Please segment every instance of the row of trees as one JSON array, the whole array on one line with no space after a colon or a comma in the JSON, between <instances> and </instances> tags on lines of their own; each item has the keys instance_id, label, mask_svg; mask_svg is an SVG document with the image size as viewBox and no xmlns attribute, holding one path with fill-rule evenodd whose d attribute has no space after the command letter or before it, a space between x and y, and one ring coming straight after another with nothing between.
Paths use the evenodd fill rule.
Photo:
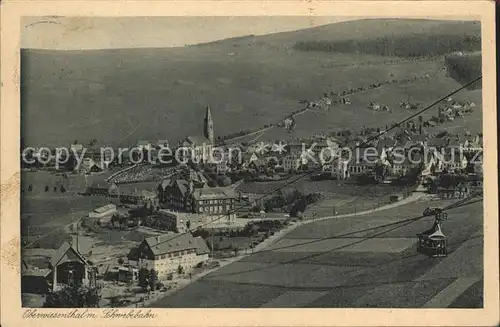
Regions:
<instances>
[{"instance_id":1,"label":"row of trees","mask_svg":"<svg viewBox=\"0 0 500 327\"><path fill-rule=\"evenodd\" d=\"M390 38L386 36L373 39L363 40L321 41L303 41L297 42L294 46L295 49L303 51L337 52L344 53L356 53L356 52L386 56L408 57L412 58L431 57L445 54L459 50L468 51L477 51L481 49L481 40L480 36L461 35L441 35L415 34L410 36L392 37Z\"/></svg>"},{"instance_id":2,"label":"row of trees","mask_svg":"<svg viewBox=\"0 0 500 327\"><path fill-rule=\"evenodd\" d=\"M66 192L66 188L62 185L59 185L59 187L57 186L53 186L53 192L57 192L58 190L62 193L64 193ZM35 189L34 188L33 184L29 184L28 188L27 189L28 192L31 192ZM45 185L44 190L45 192L49 192L50 191L50 187L47 185ZM24 188L22 191L24 192Z\"/></svg>"}]
</instances>

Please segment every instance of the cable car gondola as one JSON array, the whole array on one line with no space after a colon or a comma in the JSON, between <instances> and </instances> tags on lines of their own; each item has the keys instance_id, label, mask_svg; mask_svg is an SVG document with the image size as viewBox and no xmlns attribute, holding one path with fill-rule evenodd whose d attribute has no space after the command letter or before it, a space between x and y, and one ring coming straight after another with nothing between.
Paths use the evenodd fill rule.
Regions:
<instances>
[{"instance_id":1,"label":"cable car gondola","mask_svg":"<svg viewBox=\"0 0 500 327\"><path fill-rule=\"evenodd\" d=\"M417 252L427 255L431 257L443 257L447 256L447 238L442 231L440 223L441 221L446 219L446 213L438 213L436 217L435 221L431 229L427 230L422 233L417 234L418 240L417 248Z\"/></svg>"}]
</instances>

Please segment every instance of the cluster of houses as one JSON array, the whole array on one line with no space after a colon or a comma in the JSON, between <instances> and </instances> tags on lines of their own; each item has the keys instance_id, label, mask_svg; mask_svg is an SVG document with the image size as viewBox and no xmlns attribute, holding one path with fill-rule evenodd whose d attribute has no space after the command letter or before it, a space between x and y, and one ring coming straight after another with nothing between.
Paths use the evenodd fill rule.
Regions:
<instances>
[{"instance_id":1,"label":"cluster of houses","mask_svg":"<svg viewBox=\"0 0 500 327\"><path fill-rule=\"evenodd\" d=\"M455 118L462 117L472 112L474 107L475 107L475 103L466 101L467 102L458 102L450 97L443 101L444 107L442 106L439 107L439 118L443 118L449 121L453 121Z\"/></svg>"},{"instance_id":2,"label":"cluster of houses","mask_svg":"<svg viewBox=\"0 0 500 327\"><path fill-rule=\"evenodd\" d=\"M189 233L183 233L165 232L146 238L136 246L131 248L127 256L128 260L115 269L117 273L116 280L123 282L138 282L140 269L155 270L160 281L168 280L174 277L188 273L204 264L208 261L210 251L204 239L200 237L195 237ZM92 251L82 248L78 241L73 240L64 242L57 250L53 250L48 257L44 256L43 260L36 262L28 259L22 261L22 269L21 274L22 278L21 287L23 293L45 294L60 290L63 286L76 285L82 285L94 289L102 289L103 283L102 276L112 271L100 272L97 266L92 261Z\"/></svg>"},{"instance_id":3,"label":"cluster of houses","mask_svg":"<svg viewBox=\"0 0 500 327\"><path fill-rule=\"evenodd\" d=\"M468 166L471 156L482 150L482 136L465 133L461 135L443 135L439 137L426 134L422 127L418 128L414 126L415 133L411 130L403 129L401 133L396 133L395 137L384 137L368 144L361 142L350 141L346 147L356 150L351 151L350 158L343 157L333 160L327 156L338 151L342 146L340 141L332 137L307 141L291 140L282 153L270 152L263 155L258 153L254 149L246 148L247 152L243 154L243 162L239 165L232 165L227 169L242 170L255 174L280 172L291 173L299 172L305 169L321 169L325 172L330 171L333 177L344 179L367 174L373 174L377 166L382 166L382 170L386 176L399 177L404 176L414 169L419 169L424 174L435 174L444 171L448 173L461 173ZM320 162L320 154L327 163ZM412 159L411 154L420 156ZM269 144L269 149L274 148ZM398 156L403 159L397 160Z\"/></svg>"},{"instance_id":4,"label":"cluster of houses","mask_svg":"<svg viewBox=\"0 0 500 327\"><path fill-rule=\"evenodd\" d=\"M414 110L421 109L421 104L415 103L413 103L409 101L401 101L400 104L400 108L407 110Z\"/></svg>"},{"instance_id":5,"label":"cluster of houses","mask_svg":"<svg viewBox=\"0 0 500 327\"><path fill-rule=\"evenodd\" d=\"M320 99L316 101L309 101L307 104L307 108L328 110L332 104L333 100L326 96L325 96Z\"/></svg>"},{"instance_id":6,"label":"cluster of houses","mask_svg":"<svg viewBox=\"0 0 500 327\"><path fill-rule=\"evenodd\" d=\"M381 106L381 105L375 102L371 101L370 102L368 106L369 109L375 111L386 111L390 112L391 111L389 107L386 105Z\"/></svg>"}]
</instances>

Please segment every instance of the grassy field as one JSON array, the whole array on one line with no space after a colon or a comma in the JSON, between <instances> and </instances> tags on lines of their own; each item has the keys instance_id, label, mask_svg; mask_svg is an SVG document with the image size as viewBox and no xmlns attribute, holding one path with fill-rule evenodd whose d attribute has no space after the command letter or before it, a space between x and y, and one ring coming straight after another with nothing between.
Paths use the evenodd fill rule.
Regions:
<instances>
[{"instance_id":1,"label":"grassy field","mask_svg":"<svg viewBox=\"0 0 500 327\"><path fill-rule=\"evenodd\" d=\"M69 224L73 221L75 221L88 215L89 212L98 207L109 203L108 199L102 197L66 196L59 198L23 198L21 201L21 221L22 235L26 235L29 227L29 231L30 235L40 235L51 231L56 228Z\"/></svg>"},{"instance_id":2,"label":"grassy field","mask_svg":"<svg viewBox=\"0 0 500 327\"><path fill-rule=\"evenodd\" d=\"M21 197L21 231L22 235L28 235L28 225L30 236L44 234L85 216L92 210L98 207L109 203L109 199L102 197L85 197L74 194L83 190L85 183L82 176L70 176L68 180L59 175L48 172L23 172L21 175L21 184L25 192ZM60 194L59 187L55 193L52 187L63 184L68 191ZM97 180L103 180L107 174L90 176L88 181ZM30 184L33 185L33 191L28 193L27 189ZM45 185L49 185L49 191L45 192Z\"/></svg>"},{"instance_id":3,"label":"grassy field","mask_svg":"<svg viewBox=\"0 0 500 327\"><path fill-rule=\"evenodd\" d=\"M21 175L21 188L25 190L24 196L53 197L58 195L53 193L53 187L63 185L68 192L80 192L84 191L86 187L95 183L100 184L105 183L106 178L115 172L120 168L116 168L105 171L104 172L86 176L78 174L69 174L67 179L64 177L64 173L60 172L40 171L33 172L23 171ZM34 187L31 192L26 192L30 184ZM45 190L45 186L49 186L50 192L46 193Z\"/></svg>"},{"instance_id":4,"label":"grassy field","mask_svg":"<svg viewBox=\"0 0 500 327\"><path fill-rule=\"evenodd\" d=\"M285 187L283 193L295 189L304 194L319 193L322 195L322 199L318 202L308 207L305 213L308 218L314 214L319 217L332 215L334 208L338 215L369 210L389 203L389 197L394 194L404 192L404 188L382 184L372 185L358 185L354 183L339 183L330 180L316 181L310 181L307 177L297 181L292 185ZM238 190L244 193L252 195L252 198L260 198L265 194L277 189L282 185L285 185L291 181L287 180L286 181L270 182L250 182L241 184ZM294 176L292 179L298 178Z\"/></svg>"},{"instance_id":5,"label":"grassy field","mask_svg":"<svg viewBox=\"0 0 500 327\"><path fill-rule=\"evenodd\" d=\"M466 242L473 239L473 235L482 230L482 202L449 211L449 220L443 224L443 231L449 238L449 257L445 259L432 259L415 252L415 233L429 229L433 218L426 218L410 223L400 222L405 219L420 216L423 209L429 203L413 203L408 205L356 218L334 219L313 223L300 227L267 250L250 256L210 274L171 296L156 302L152 307L365 307L420 307L459 277L465 275L482 279L482 247L467 246ZM465 300L459 296L451 306L482 307L481 284L475 284L466 292L474 296ZM389 240L405 241L407 245L398 251L394 251ZM422 279L431 269L434 277ZM448 202L437 202L433 205L445 206ZM401 223L388 226L397 221ZM358 251L349 250L356 247ZM455 250L459 256L454 256Z\"/></svg>"},{"instance_id":6,"label":"grassy field","mask_svg":"<svg viewBox=\"0 0 500 327\"><path fill-rule=\"evenodd\" d=\"M273 128L261 134L250 137L242 141L255 140L261 141L274 140L285 140L289 138L299 138L312 136L311 126L314 126L314 133L325 133L336 132L347 129L358 132L363 126L383 129L392 122L397 122L409 116L413 113L399 107L400 101L410 101L420 103L424 106L429 105L449 93L460 87L460 84L442 72L428 80L418 80L413 82L388 85L378 89L350 96L352 104L348 105L337 104L332 106L329 111L319 110L310 110L303 114L296 117L296 127L291 133L281 128ZM462 132L465 128L473 133L482 132L482 99L481 90L463 90L453 97L459 101L470 101L476 104L475 113L429 129L428 132L447 130L451 132ZM371 100L382 105L388 105L392 112L374 111L367 108ZM439 115L437 108L425 112L422 116L426 119ZM434 68L428 67L429 71L439 69L440 64L433 62ZM353 86L356 87L363 85L361 82ZM409 74L404 77L410 77L413 75Z\"/></svg>"},{"instance_id":7,"label":"grassy field","mask_svg":"<svg viewBox=\"0 0 500 327\"><path fill-rule=\"evenodd\" d=\"M414 31L444 36L451 35L478 34L478 24L458 22L439 22L414 20L379 21L367 20L333 25L292 32L222 41L205 45L180 48L79 51L57 51L23 50L21 55L22 67L22 103L23 139L27 145L65 145L75 140L86 142L94 138L102 145L132 145L139 139L168 139L173 142L184 135L201 135L205 105L211 104L216 135L224 135L244 129L254 129L282 119L289 113L301 107L297 101L304 99L316 99L329 90L344 89L359 83L364 85L384 79L392 73L397 77L435 69L437 65L428 62L400 65L356 65L360 63L386 61L392 58L368 54L311 52L293 50L293 45L298 41L321 39L335 40L356 39L379 36L392 36L395 27L399 38ZM363 98L358 109L354 111L354 106L332 111L331 118L307 116L300 118L312 122L326 121L329 125L340 126L346 123L362 126L387 118L367 113L366 102ZM442 93L441 84L429 83L420 90L424 96L428 90ZM303 121L299 121L297 132L304 127ZM394 95L393 101L400 101L401 95ZM330 128L325 124L319 124L318 129Z\"/></svg>"}]
</instances>

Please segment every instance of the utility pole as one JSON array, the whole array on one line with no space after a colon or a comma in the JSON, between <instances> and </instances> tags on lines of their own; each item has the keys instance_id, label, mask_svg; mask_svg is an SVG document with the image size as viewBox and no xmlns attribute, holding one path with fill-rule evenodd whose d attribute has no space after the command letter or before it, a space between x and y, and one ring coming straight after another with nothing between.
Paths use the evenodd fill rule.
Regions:
<instances>
[{"instance_id":1,"label":"utility pole","mask_svg":"<svg viewBox=\"0 0 500 327\"><path fill-rule=\"evenodd\" d=\"M77 221L76 224L76 249L79 254L79 227L78 225L79 221Z\"/></svg>"},{"instance_id":2,"label":"utility pole","mask_svg":"<svg viewBox=\"0 0 500 327\"><path fill-rule=\"evenodd\" d=\"M213 260L213 252L214 244L213 240L214 234L214 230L212 226L211 233L211 257Z\"/></svg>"}]
</instances>

